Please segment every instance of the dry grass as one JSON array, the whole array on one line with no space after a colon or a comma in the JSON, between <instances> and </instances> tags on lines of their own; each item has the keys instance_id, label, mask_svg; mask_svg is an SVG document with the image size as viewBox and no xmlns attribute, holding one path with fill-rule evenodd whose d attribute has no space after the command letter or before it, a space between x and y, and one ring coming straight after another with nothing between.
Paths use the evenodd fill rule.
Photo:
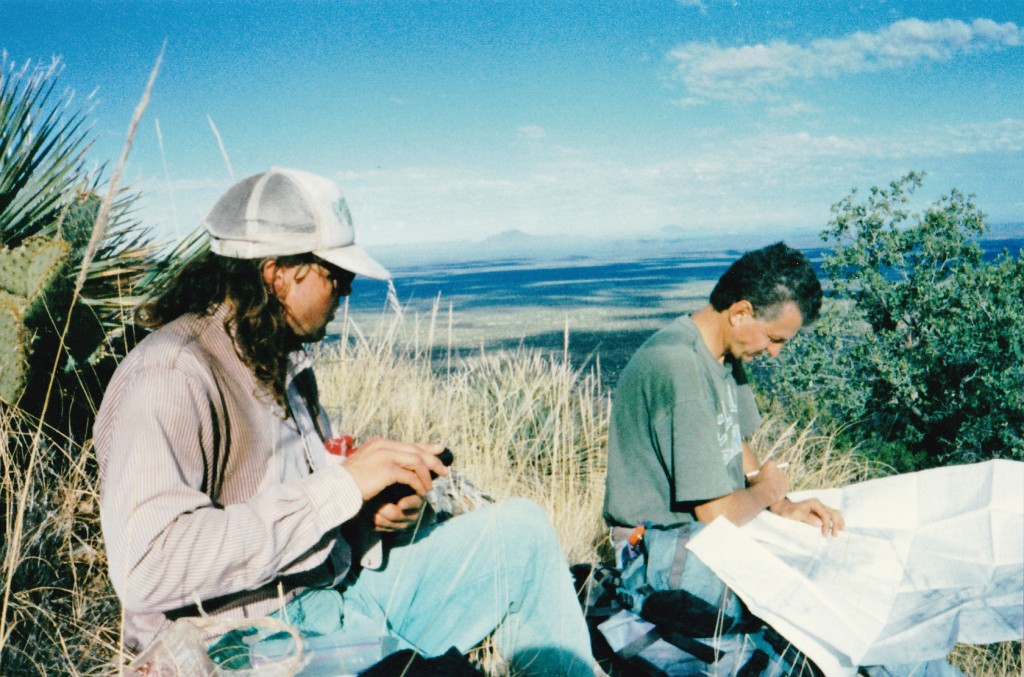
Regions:
<instances>
[{"instance_id":1,"label":"dry grass","mask_svg":"<svg viewBox=\"0 0 1024 677\"><path fill-rule=\"evenodd\" d=\"M97 486L90 451L65 439L57 442L38 435L32 426L7 407L0 422L4 442L0 452L0 491L3 501L2 575L8 582L4 607L4 634L0 639L0 675L104 674L110 672L119 641L119 606L109 582L99 525ZM29 465L27 457L35 455L38 462Z\"/></svg>"},{"instance_id":2,"label":"dry grass","mask_svg":"<svg viewBox=\"0 0 1024 677\"><path fill-rule=\"evenodd\" d=\"M486 352L455 360L431 360L438 325L434 314L423 326L418 338L398 339L403 333L396 319L384 319L371 340L350 324L340 344L321 353L317 369L322 401L341 430L360 438L377 435L406 440L443 443L455 452L458 468L491 496L527 496L547 510L571 561L594 561L594 545L604 530L601 516L609 404L595 370L577 371L568 366L564 355L524 350Z\"/></svg>"},{"instance_id":3,"label":"dry grass","mask_svg":"<svg viewBox=\"0 0 1024 677\"><path fill-rule=\"evenodd\" d=\"M957 645L949 657L950 663L957 667L969 677L1011 677L1024 675L1024 657L1021 641L1006 642L990 645L969 645L963 644Z\"/></svg>"},{"instance_id":4,"label":"dry grass","mask_svg":"<svg viewBox=\"0 0 1024 677\"><path fill-rule=\"evenodd\" d=\"M601 519L609 402L595 369L573 370L562 351L489 351L447 360L448 335L435 314L424 319L387 317L365 334L352 322L345 322L343 340L321 351L316 362L323 401L342 430L361 438L378 434L404 439L443 442L455 451L459 470L492 496L527 496L542 506L552 518L570 562L598 561L605 531ZM8 409L0 422L5 441L0 453L0 488L4 503L3 577L10 581L4 636L0 638L0 674L110 674L115 672L120 625L117 603L108 581L98 522L95 468L91 450L66 440L48 441ZM790 462L789 474L798 490L857 482L887 472L848 451L840 451L830 438L770 421L754 443L758 454ZM1021 673L1020 642L986 647L958 647L951 658L966 674L993 677ZM502 674L502 665L484 650L480 660L495 674ZM19 530L13 518L20 513L24 516Z\"/></svg>"},{"instance_id":5,"label":"dry grass","mask_svg":"<svg viewBox=\"0 0 1024 677\"><path fill-rule=\"evenodd\" d=\"M836 444L836 433L824 433L811 426L800 429L775 418L768 418L750 441L751 448L762 462L770 458L780 463L785 462L789 464L786 473L793 491L838 487L860 482L893 473L890 468L848 449L844 449Z\"/></svg>"}]
</instances>

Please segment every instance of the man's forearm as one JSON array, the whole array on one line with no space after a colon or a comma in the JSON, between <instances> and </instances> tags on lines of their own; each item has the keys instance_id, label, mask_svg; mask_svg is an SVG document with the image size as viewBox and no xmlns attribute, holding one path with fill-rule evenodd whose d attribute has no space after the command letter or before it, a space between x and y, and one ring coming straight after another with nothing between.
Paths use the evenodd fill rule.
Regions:
<instances>
[{"instance_id":1,"label":"man's forearm","mask_svg":"<svg viewBox=\"0 0 1024 677\"><path fill-rule=\"evenodd\" d=\"M745 524L771 505L785 498L776 496L767 485L757 483L695 507L694 512L698 520L704 523L709 523L719 516L724 516L731 522L737 525Z\"/></svg>"},{"instance_id":2,"label":"man's forearm","mask_svg":"<svg viewBox=\"0 0 1024 677\"><path fill-rule=\"evenodd\" d=\"M760 468L760 463L745 440L742 444L742 450L743 470L745 475L748 475L753 472L757 472Z\"/></svg>"}]
</instances>

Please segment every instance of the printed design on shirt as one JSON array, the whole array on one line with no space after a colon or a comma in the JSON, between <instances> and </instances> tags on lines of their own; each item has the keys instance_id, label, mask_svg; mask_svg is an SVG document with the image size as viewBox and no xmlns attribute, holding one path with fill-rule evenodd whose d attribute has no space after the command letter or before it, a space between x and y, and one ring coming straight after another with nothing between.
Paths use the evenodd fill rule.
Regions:
<instances>
[{"instance_id":1,"label":"printed design on shirt","mask_svg":"<svg viewBox=\"0 0 1024 677\"><path fill-rule=\"evenodd\" d=\"M725 392L726 396L725 400L720 401L721 411L718 415L716 420L718 427L718 440L723 460L723 464L727 466L736 456L742 453L742 437L738 418L738 402L735 388L731 383L726 385Z\"/></svg>"}]
</instances>

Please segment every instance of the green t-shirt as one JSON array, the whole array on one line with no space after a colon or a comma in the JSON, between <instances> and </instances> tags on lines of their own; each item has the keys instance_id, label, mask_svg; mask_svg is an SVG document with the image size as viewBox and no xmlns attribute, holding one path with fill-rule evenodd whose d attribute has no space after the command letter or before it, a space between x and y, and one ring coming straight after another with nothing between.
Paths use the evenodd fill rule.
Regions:
<instances>
[{"instance_id":1,"label":"green t-shirt","mask_svg":"<svg viewBox=\"0 0 1024 677\"><path fill-rule=\"evenodd\" d=\"M741 443L761 425L760 417L742 365L738 360L720 364L708 350L697 327L689 317L680 317L647 340L624 368L614 394L610 428L604 517L611 526L634 526L645 522L665 526L692 522L694 506L725 495L745 486Z\"/></svg>"}]
</instances>

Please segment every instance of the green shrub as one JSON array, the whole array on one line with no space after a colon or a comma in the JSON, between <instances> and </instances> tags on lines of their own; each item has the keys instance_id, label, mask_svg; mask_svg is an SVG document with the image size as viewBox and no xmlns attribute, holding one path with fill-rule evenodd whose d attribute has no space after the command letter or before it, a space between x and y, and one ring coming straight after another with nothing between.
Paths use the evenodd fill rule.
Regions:
<instances>
[{"instance_id":1,"label":"green shrub","mask_svg":"<svg viewBox=\"0 0 1024 677\"><path fill-rule=\"evenodd\" d=\"M822 268L829 297L821 320L783 352L781 359L755 368L755 376L776 405L801 418L841 428L867 452L901 470L998 458L1024 459L1024 279L1024 259L1007 251L986 262L977 240L987 229L985 217L969 197L954 189L918 216L906 208L922 177L913 172L883 188L874 187L863 200L855 191L832 207L833 217L821 236L831 247Z\"/></svg>"}]
</instances>

